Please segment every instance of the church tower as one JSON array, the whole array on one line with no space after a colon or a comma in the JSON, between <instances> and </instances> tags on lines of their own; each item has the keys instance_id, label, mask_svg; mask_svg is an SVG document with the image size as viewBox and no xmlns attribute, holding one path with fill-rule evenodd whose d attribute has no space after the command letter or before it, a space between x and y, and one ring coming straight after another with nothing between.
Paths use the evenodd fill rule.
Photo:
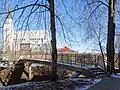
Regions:
<instances>
[{"instance_id":1,"label":"church tower","mask_svg":"<svg viewBox=\"0 0 120 90\"><path fill-rule=\"evenodd\" d=\"M13 42L14 32L14 28L12 15L10 11L11 11L10 6L8 9L8 14L4 23L3 30L3 40L4 38L3 50L4 52L9 51L13 51Z\"/></svg>"}]
</instances>

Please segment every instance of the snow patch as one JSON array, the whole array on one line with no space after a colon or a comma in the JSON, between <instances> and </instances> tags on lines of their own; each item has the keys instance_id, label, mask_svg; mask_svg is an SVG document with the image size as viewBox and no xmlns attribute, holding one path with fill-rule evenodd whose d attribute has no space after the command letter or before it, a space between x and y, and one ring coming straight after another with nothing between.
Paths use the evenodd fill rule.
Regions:
<instances>
[{"instance_id":1,"label":"snow patch","mask_svg":"<svg viewBox=\"0 0 120 90\"><path fill-rule=\"evenodd\" d=\"M111 75L111 77L118 78L120 78L120 73L115 74Z\"/></svg>"},{"instance_id":2,"label":"snow patch","mask_svg":"<svg viewBox=\"0 0 120 90\"><path fill-rule=\"evenodd\" d=\"M90 84L81 86L82 87L75 89L78 90L86 90L93 86L94 85L101 81L101 79L96 79L92 80Z\"/></svg>"},{"instance_id":3,"label":"snow patch","mask_svg":"<svg viewBox=\"0 0 120 90\"><path fill-rule=\"evenodd\" d=\"M33 86L36 88L41 85L40 84L39 82L27 82L25 83L24 83L13 85L6 86L0 87L0 90L12 90L19 89L19 90L23 88L24 87L28 87L26 88Z\"/></svg>"}]
</instances>

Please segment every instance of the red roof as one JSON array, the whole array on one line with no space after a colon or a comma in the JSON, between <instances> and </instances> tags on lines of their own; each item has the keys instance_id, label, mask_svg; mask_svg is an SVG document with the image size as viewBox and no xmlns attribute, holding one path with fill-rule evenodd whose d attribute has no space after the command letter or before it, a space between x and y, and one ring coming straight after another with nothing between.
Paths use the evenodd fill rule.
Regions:
<instances>
[{"instance_id":1,"label":"red roof","mask_svg":"<svg viewBox=\"0 0 120 90\"><path fill-rule=\"evenodd\" d=\"M70 52L68 53L72 52L76 52L74 51L69 48L65 46L65 47L58 50L58 52Z\"/></svg>"}]
</instances>

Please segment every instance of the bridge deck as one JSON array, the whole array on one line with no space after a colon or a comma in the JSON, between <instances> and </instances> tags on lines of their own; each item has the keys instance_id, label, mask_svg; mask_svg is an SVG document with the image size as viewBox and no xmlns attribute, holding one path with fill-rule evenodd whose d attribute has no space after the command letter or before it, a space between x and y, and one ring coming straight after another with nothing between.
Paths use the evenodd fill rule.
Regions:
<instances>
[{"instance_id":1,"label":"bridge deck","mask_svg":"<svg viewBox=\"0 0 120 90\"><path fill-rule=\"evenodd\" d=\"M81 66L78 64L71 63L63 62L57 62L57 66L61 68L69 69L70 70L81 72L84 74L89 77L96 77L90 72L89 72L88 68L95 67L93 65L85 66ZM24 60L19 60L20 63L26 63L24 62L35 63L40 64L51 65L52 62L50 60L36 59L22 59Z\"/></svg>"}]
</instances>

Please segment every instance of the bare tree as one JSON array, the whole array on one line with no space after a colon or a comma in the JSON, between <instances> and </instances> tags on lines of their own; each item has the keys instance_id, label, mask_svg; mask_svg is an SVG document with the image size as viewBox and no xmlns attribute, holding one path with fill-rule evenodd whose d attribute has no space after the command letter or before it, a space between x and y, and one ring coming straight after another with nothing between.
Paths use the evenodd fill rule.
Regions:
<instances>
[{"instance_id":1,"label":"bare tree","mask_svg":"<svg viewBox=\"0 0 120 90\"><path fill-rule=\"evenodd\" d=\"M51 77L52 81L56 81L57 77L57 54L56 41L56 35L55 22L55 18L54 5L54 0L48 0L48 1L50 5L50 22L51 26L50 24L51 32L52 41L51 39L52 50L52 70L51 75L52 79Z\"/></svg>"},{"instance_id":2,"label":"bare tree","mask_svg":"<svg viewBox=\"0 0 120 90\"><path fill-rule=\"evenodd\" d=\"M106 11L108 7L108 4L107 6L106 2L98 0L86 0L86 5L84 6L85 10L82 12L87 14L85 15L84 13L83 18L86 24L85 29L85 38L83 39L86 43L87 40L87 44L90 40L91 46L94 46L94 48L92 47L93 49L92 50L99 52L101 52L103 65L106 70L105 59L105 47L107 35L106 32L107 34L106 28L107 30L107 25L105 23L105 19L107 24L106 13ZM104 24L103 22L104 20Z\"/></svg>"},{"instance_id":3,"label":"bare tree","mask_svg":"<svg viewBox=\"0 0 120 90\"><path fill-rule=\"evenodd\" d=\"M115 54L114 44L115 38L114 40L115 34L115 19L116 5L116 0L109 0L109 4L108 17L108 29L107 42L107 61L111 63L109 64L107 64L107 70L111 73L113 73L115 71L114 68L114 52Z\"/></svg>"},{"instance_id":4,"label":"bare tree","mask_svg":"<svg viewBox=\"0 0 120 90\"><path fill-rule=\"evenodd\" d=\"M114 41L115 33L115 19L116 5L116 0L109 0L109 4L108 5L102 1L100 0L91 0L91 2L90 2L87 0L86 1L88 6L89 4L89 6L93 4L96 6L93 6L91 12L90 10L90 14L87 19L90 19L93 14L94 16L94 13L98 10L101 5L104 5L108 7L108 29L107 34L108 32L107 37L107 48L106 46L107 50L107 71L111 73L115 72L114 71L114 54L115 52L114 47L114 43L115 39ZM99 44L101 48L101 44L99 42Z\"/></svg>"},{"instance_id":5,"label":"bare tree","mask_svg":"<svg viewBox=\"0 0 120 90\"><path fill-rule=\"evenodd\" d=\"M38 19L37 23L38 21L40 26L40 21L38 20L40 20L43 22L42 20L46 20L44 19L45 17L46 18L44 14L43 13L44 17L43 15L44 18L41 20L40 16L41 18L42 14L41 13L47 12L48 15L48 17L50 13L50 20L47 20L44 22L49 21L50 21L51 38L52 40L51 39L52 51L52 67L51 76L51 80L56 81L57 77L57 55L56 40L56 34L55 23L55 19L54 4L54 0L47 0L48 2L48 4L45 0L45 4L43 0L35 0L35 1L34 3L33 0L31 4L23 5L22 6L18 4L14 7L14 9L8 12L6 11L7 12L2 11L4 12L0 12L0 15L4 15L10 13L14 13L15 15L17 11L19 12L17 16L18 16L15 22L15 23L17 27L17 28L21 29L24 28L26 31L26 29L30 29L30 25L31 25L30 21L37 18L35 17L38 17ZM20 0L22 4L23 1L24 0ZM50 12L48 14L47 10L48 11ZM19 23L23 22L22 23L22 24ZM49 23L48 26L49 28ZM45 29L47 29L46 27ZM20 28L19 27L20 25Z\"/></svg>"}]
</instances>

